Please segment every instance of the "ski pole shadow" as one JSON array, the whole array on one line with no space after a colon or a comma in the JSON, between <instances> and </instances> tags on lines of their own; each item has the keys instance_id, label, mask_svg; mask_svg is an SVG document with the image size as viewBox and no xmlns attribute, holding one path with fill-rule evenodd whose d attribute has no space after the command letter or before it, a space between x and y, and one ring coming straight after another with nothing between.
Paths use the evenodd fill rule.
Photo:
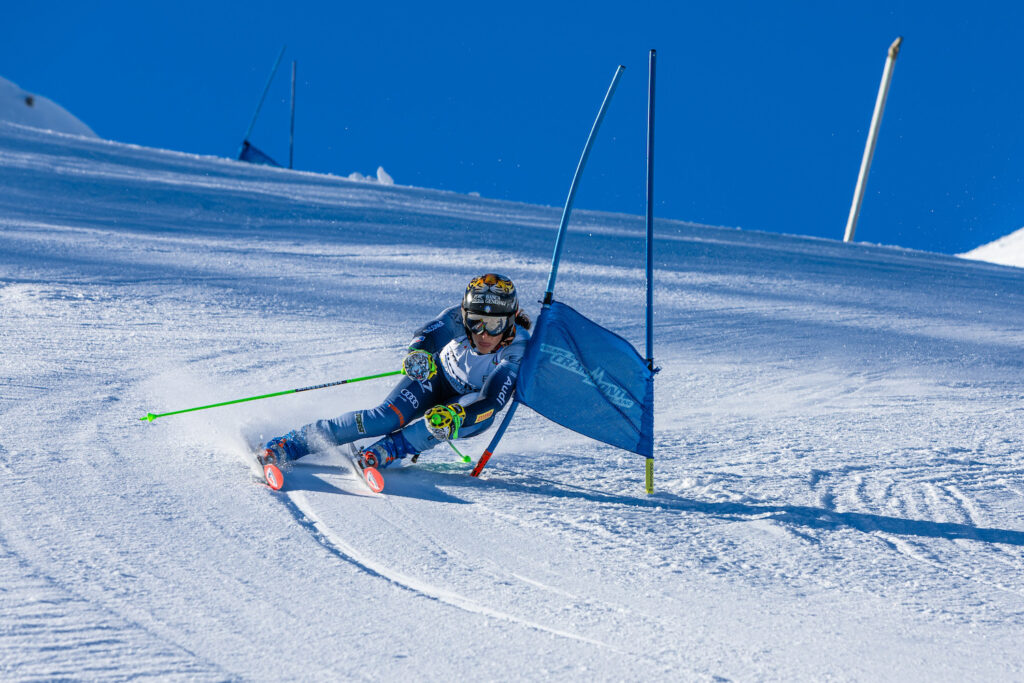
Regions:
<instances>
[{"instance_id":1,"label":"ski pole shadow","mask_svg":"<svg viewBox=\"0 0 1024 683\"><path fill-rule=\"evenodd\" d=\"M1008 529L978 527L965 524L908 519L872 513L841 512L813 506L700 501L671 494L657 494L644 498L612 494L525 474L520 481L511 481L498 478L489 478L480 482L492 487L514 492L538 494L570 499L575 498L594 502L699 514L730 520L743 521L753 518L774 520L784 524L806 528L828 530L847 528L865 533L882 532L897 535L951 540L962 539L1024 547L1024 531Z\"/></svg>"}]
</instances>

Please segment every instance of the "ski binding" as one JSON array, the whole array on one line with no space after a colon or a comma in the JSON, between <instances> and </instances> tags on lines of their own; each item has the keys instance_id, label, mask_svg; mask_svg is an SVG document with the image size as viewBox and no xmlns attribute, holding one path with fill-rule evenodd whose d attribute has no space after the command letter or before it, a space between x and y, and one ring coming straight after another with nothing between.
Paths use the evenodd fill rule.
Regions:
<instances>
[{"instance_id":1,"label":"ski binding","mask_svg":"<svg viewBox=\"0 0 1024 683\"><path fill-rule=\"evenodd\" d=\"M343 450L354 471L363 481L370 490L375 493L381 493L384 488L384 478L375 466L365 464L361 457L361 452L354 443L349 443Z\"/></svg>"}]
</instances>

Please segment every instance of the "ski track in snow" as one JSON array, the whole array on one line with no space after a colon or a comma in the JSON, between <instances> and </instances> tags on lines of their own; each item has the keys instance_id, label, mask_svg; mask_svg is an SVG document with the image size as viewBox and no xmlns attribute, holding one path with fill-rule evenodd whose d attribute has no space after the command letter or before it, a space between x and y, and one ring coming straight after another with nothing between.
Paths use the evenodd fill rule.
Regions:
<instances>
[{"instance_id":1,"label":"ski track in snow","mask_svg":"<svg viewBox=\"0 0 1024 683\"><path fill-rule=\"evenodd\" d=\"M402 574L390 568L371 557L364 555L347 543L340 534L321 521L313 508L301 493L289 493L288 498L293 504L289 506L298 521L318 536L318 540L344 560L351 562L371 575L385 579L416 593L466 611L510 622L519 625L623 653L623 651L610 645L575 634L558 630L489 608L455 593Z\"/></svg>"},{"instance_id":2,"label":"ski track in snow","mask_svg":"<svg viewBox=\"0 0 1024 683\"><path fill-rule=\"evenodd\" d=\"M1024 271L920 252L659 221L656 257L656 494L643 495L641 459L568 432L522 408L480 480L438 448L410 467L387 471L385 496L369 495L327 455L294 466L283 494L252 485L244 449L303 423L379 402L391 385L375 382L140 423L140 415L377 372L398 362L412 329L456 299L470 277L491 268L510 273L529 302L544 289L559 210L411 188L391 187L0 126L0 473L0 677L11 680L80 678L247 679L797 680L1002 680L1024 677L1024 380ZM575 211L557 289L569 304L642 347L642 219ZM478 454L490 436L466 442Z\"/></svg>"}]
</instances>

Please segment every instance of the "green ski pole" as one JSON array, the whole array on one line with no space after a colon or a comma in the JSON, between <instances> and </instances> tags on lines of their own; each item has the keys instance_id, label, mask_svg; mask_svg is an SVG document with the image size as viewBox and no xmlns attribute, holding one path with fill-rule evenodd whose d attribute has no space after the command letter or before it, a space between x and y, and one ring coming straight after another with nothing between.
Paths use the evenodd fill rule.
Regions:
<instances>
[{"instance_id":1,"label":"green ski pole","mask_svg":"<svg viewBox=\"0 0 1024 683\"><path fill-rule=\"evenodd\" d=\"M463 463L468 463L473 462L469 456L465 455L459 451L451 441L448 441L448 444L461 459Z\"/></svg>"},{"instance_id":2,"label":"green ski pole","mask_svg":"<svg viewBox=\"0 0 1024 683\"><path fill-rule=\"evenodd\" d=\"M138 418L142 421L147 421L151 422L158 418L173 415L257 400L278 396L321 389L356 382L403 374L403 370L399 370L362 377L354 378L323 384L294 389L234 400L157 414L149 413L145 417Z\"/></svg>"}]
</instances>

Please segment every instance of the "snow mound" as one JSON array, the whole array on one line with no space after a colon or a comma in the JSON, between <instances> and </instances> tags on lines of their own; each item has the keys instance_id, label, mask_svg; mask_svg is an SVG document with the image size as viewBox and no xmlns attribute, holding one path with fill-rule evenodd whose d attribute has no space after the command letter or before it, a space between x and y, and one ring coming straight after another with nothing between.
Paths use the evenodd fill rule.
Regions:
<instances>
[{"instance_id":1,"label":"snow mound","mask_svg":"<svg viewBox=\"0 0 1024 683\"><path fill-rule=\"evenodd\" d=\"M367 182L376 182L382 185L394 185L394 181L391 175L387 173L383 167L379 166L376 173L376 177L370 176L365 176L357 171L349 174L348 179L351 180Z\"/></svg>"},{"instance_id":2,"label":"snow mound","mask_svg":"<svg viewBox=\"0 0 1024 683\"><path fill-rule=\"evenodd\" d=\"M980 246L970 251L959 255L964 258L989 262L997 264L1020 267L1024 267L1024 227L1016 231L994 241Z\"/></svg>"},{"instance_id":3,"label":"snow mound","mask_svg":"<svg viewBox=\"0 0 1024 683\"><path fill-rule=\"evenodd\" d=\"M58 104L45 97L25 91L12 82L0 77L0 120L26 126L93 138L98 137L89 127Z\"/></svg>"}]
</instances>

